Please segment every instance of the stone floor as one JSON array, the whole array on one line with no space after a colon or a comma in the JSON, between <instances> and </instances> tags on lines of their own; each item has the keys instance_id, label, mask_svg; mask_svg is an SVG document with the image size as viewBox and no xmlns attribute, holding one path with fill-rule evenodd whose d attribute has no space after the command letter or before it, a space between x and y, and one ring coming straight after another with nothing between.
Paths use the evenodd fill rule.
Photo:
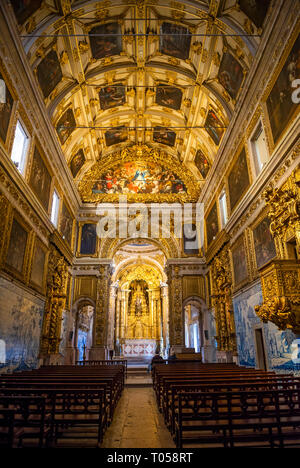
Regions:
<instances>
[{"instance_id":1,"label":"stone floor","mask_svg":"<svg viewBox=\"0 0 300 468\"><path fill-rule=\"evenodd\" d=\"M125 388L114 414L113 420L104 437L102 448L175 448L175 445L164 423L163 417L159 412L157 406L154 392L152 387L149 386L141 387L130 386Z\"/></svg>"}]
</instances>

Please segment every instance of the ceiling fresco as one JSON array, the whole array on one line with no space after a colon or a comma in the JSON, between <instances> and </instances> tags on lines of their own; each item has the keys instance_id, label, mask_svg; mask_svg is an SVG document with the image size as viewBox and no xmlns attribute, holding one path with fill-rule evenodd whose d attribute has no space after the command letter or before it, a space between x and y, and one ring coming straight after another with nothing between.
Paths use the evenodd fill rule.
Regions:
<instances>
[{"instance_id":1,"label":"ceiling fresco","mask_svg":"<svg viewBox=\"0 0 300 468\"><path fill-rule=\"evenodd\" d=\"M143 145L164 151L184 171L190 170L198 183L203 184L219 149L242 92L243 84L252 65L266 18L270 13L269 0L206 0L196 1L132 0L90 1L50 0L27 2L18 0L11 2L26 53L71 173L78 183L93 166L116 152L133 145ZM146 163L144 171L151 172Z\"/></svg>"}]
</instances>

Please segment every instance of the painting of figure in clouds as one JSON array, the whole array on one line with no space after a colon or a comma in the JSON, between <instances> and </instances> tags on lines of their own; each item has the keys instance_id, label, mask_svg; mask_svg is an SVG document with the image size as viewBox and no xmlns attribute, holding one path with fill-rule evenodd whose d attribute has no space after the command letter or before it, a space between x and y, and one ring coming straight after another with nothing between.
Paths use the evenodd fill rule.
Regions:
<instances>
[{"instance_id":1,"label":"painting of figure in clouds","mask_svg":"<svg viewBox=\"0 0 300 468\"><path fill-rule=\"evenodd\" d=\"M99 93L100 102L100 106L103 111L104 110L115 107L119 106L124 105L126 101L125 92L125 86L121 85L113 85L102 88L101 89Z\"/></svg>"},{"instance_id":2,"label":"painting of figure in clouds","mask_svg":"<svg viewBox=\"0 0 300 468\"><path fill-rule=\"evenodd\" d=\"M122 35L121 26L116 22L96 26L89 31L89 36L92 54L93 58L98 59L114 55L119 55L122 50Z\"/></svg>"},{"instance_id":3,"label":"painting of figure in clouds","mask_svg":"<svg viewBox=\"0 0 300 468\"><path fill-rule=\"evenodd\" d=\"M70 107L62 116L59 120L56 127L57 133L61 144L63 145L71 134L74 131L76 127L76 123L73 111Z\"/></svg>"},{"instance_id":4,"label":"painting of figure in clouds","mask_svg":"<svg viewBox=\"0 0 300 468\"><path fill-rule=\"evenodd\" d=\"M232 99L236 98L241 85L243 80L243 69L239 62L235 58L232 54L225 52L222 58L220 66L218 75L218 79L221 84L227 92L228 92Z\"/></svg>"},{"instance_id":5,"label":"painting of figure in clouds","mask_svg":"<svg viewBox=\"0 0 300 468\"><path fill-rule=\"evenodd\" d=\"M160 52L164 54L172 56L180 59L185 60L189 58L189 53L191 41L191 35L188 29L182 26L178 25L172 23L164 22L161 27L160 32Z\"/></svg>"},{"instance_id":6,"label":"painting of figure in clouds","mask_svg":"<svg viewBox=\"0 0 300 468\"><path fill-rule=\"evenodd\" d=\"M245 148L243 148L239 156L231 170L228 177L228 183L230 204L231 210L233 210L250 185L250 182L246 155Z\"/></svg>"},{"instance_id":7,"label":"painting of figure in clouds","mask_svg":"<svg viewBox=\"0 0 300 468\"><path fill-rule=\"evenodd\" d=\"M198 150L196 154L195 161L194 161L197 168L201 174L204 180L205 179L207 175L210 168L210 163L208 159L206 157L201 150Z\"/></svg>"},{"instance_id":8,"label":"painting of figure in clouds","mask_svg":"<svg viewBox=\"0 0 300 468\"><path fill-rule=\"evenodd\" d=\"M207 241L207 245L208 245L213 241L217 234L219 229L218 224L218 220L217 207L216 203L214 203L206 219L206 227Z\"/></svg>"},{"instance_id":9,"label":"painting of figure in clouds","mask_svg":"<svg viewBox=\"0 0 300 468\"><path fill-rule=\"evenodd\" d=\"M39 64L37 67L37 78L39 82L44 98L47 98L50 94L55 88L62 79L62 73L59 60L58 59L57 54L55 50L51 50Z\"/></svg>"},{"instance_id":10,"label":"painting of figure in clouds","mask_svg":"<svg viewBox=\"0 0 300 468\"><path fill-rule=\"evenodd\" d=\"M176 133L164 127L160 127L158 126L154 128L153 135L153 141L166 145L170 146L174 146L176 137Z\"/></svg>"},{"instance_id":11,"label":"painting of figure in clouds","mask_svg":"<svg viewBox=\"0 0 300 468\"><path fill-rule=\"evenodd\" d=\"M254 242L255 252L256 257L257 269L261 267L276 256L276 250L274 240L271 234L270 229L270 221L268 217L265 217L255 228L253 231Z\"/></svg>"},{"instance_id":12,"label":"painting of figure in clouds","mask_svg":"<svg viewBox=\"0 0 300 468\"><path fill-rule=\"evenodd\" d=\"M82 149L80 149L72 158L70 162L70 167L73 177L75 178L85 162L85 158L84 153Z\"/></svg>"},{"instance_id":13,"label":"painting of figure in clouds","mask_svg":"<svg viewBox=\"0 0 300 468\"><path fill-rule=\"evenodd\" d=\"M35 147L34 151L31 171L29 180L29 184L32 189L36 195L39 199L46 211L48 210L49 199L50 195L51 185L51 177L37 147Z\"/></svg>"},{"instance_id":14,"label":"painting of figure in clouds","mask_svg":"<svg viewBox=\"0 0 300 468\"><path fill-rule=\"evenodd\" d=\"M17 272L22 274L23 272L24 259L28 237L28 233L20 223L14 218L13 220L10 238L9 244L6 257L6 264L10 267L17 271Z\"/></svg>"},{"instance_id":15,"label":"painting of figure in clouds","mask_svg":"<svg viewBox=\"0 0 300 468\"><path fill-rule=\"evenodd\" d=\"M292 95L296 89L293 85L294 81L300 79L300 35L299 35L274 85L266 102L273 138L275 143L278 141L283 131L284 131L293 115L299 111L299 104L293 102Z\"/></svg>"},{"instance_id":16,"label":"painting of figure in clouds","mask_svg":"<svg viewBox=\"0 0 300 468\"><path fill-rule=\"evenodd\" d=\"M182 91L178 88L171 86L161 84L157 87L156 92L156 104L176 110L179 110L181 106L182 96Z\"/></svg>"},{"instance_id":17,"label":"painting of figure in clouds","mask_svg":"<svg viewBox=\"0 0 300 468\"><path fill-rule=\"evenodd\" d=\"M220 142L225 130L224 125L217 116L215 112L211 109L208 112L205 123L205 129L208 133L216 145L219 145Z\"/></svg>"},{"instance_id":18,"label":"painting of figure in clouds","mask_svg":"<svg viewBox=\"0 0 300 468\"><path fill-rule=\"evenodd\" d=\"M128 131L126 127L124 126L117 126L119 127L112 128L112 129L105 132L105 138L107 147L108 146L110 146L124 142L128 139Z\"/></svg>"},{"instance_id":19,"label":"painting of figure in clouds","mask_svg":"<svg viewBox=\"0 0 300 468\"><path fill-rule=\"evenodd\" d=\"M9 126L10 118L12 113L13 103L13 99L11 94L0 72L0 84L1 88L0 89L1 93L0 106L0 137L4 143L5 142Z\"/></svg>"}]
</instances>

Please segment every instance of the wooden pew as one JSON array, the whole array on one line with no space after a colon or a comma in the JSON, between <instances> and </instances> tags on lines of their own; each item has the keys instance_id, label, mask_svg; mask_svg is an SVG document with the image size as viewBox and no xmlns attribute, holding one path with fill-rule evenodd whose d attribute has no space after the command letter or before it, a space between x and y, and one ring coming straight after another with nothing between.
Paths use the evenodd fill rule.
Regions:
<instances>
[{"instance_id":1,"label":"wooden pew","mask_svg":"<svg viewBox=\"0 0 300 468\"><path fill-rule=\"evenodd\" d=\"M7 437L7 446L12 447L22 447L24 439L31 439L31 443L35 446L41 448L45 446L50 432L50 416L46 411L46 402L43 396L29 395L25 396L22 392L22 395L0 394L0 431L1 435L0 439L5 439L5 434Z\"/></svg>"},{"instance_id":2,"label":"wooden pew","mask_svg":"<svg viewBox=\"0 0 300 468\"><path fill-rule=\"evenodd\" d=\"M277 390L256 390L224 392L201 392L197 393L183 392L178 393L178 411L175 424L176 444L178 448L188 445L202 446L237 447L282 447L299 444L300 434L300 389L279 389Z\"/></svg>"}]
</instances>

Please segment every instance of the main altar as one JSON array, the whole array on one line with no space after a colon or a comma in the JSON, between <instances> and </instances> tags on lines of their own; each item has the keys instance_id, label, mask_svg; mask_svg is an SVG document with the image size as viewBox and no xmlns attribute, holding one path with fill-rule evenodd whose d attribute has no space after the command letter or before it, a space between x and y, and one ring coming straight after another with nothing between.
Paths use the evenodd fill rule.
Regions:
<instances>
[{"instance_id":1,"label":"main altar","mask_svg":"<svg viewBox=\"0 0 300 468\"><path fill-rule=\"evenodd\" d=\"M157 347L161 345L162 330L161 307L161 293L159 285L155 288L151 288L147 281L141 278L135 279L128 283L126 290L124 287L119 292L117 307L116 337L121 347L120 351L124 357L151 356L155 353Z\"/></svg>"}]
</instances>

